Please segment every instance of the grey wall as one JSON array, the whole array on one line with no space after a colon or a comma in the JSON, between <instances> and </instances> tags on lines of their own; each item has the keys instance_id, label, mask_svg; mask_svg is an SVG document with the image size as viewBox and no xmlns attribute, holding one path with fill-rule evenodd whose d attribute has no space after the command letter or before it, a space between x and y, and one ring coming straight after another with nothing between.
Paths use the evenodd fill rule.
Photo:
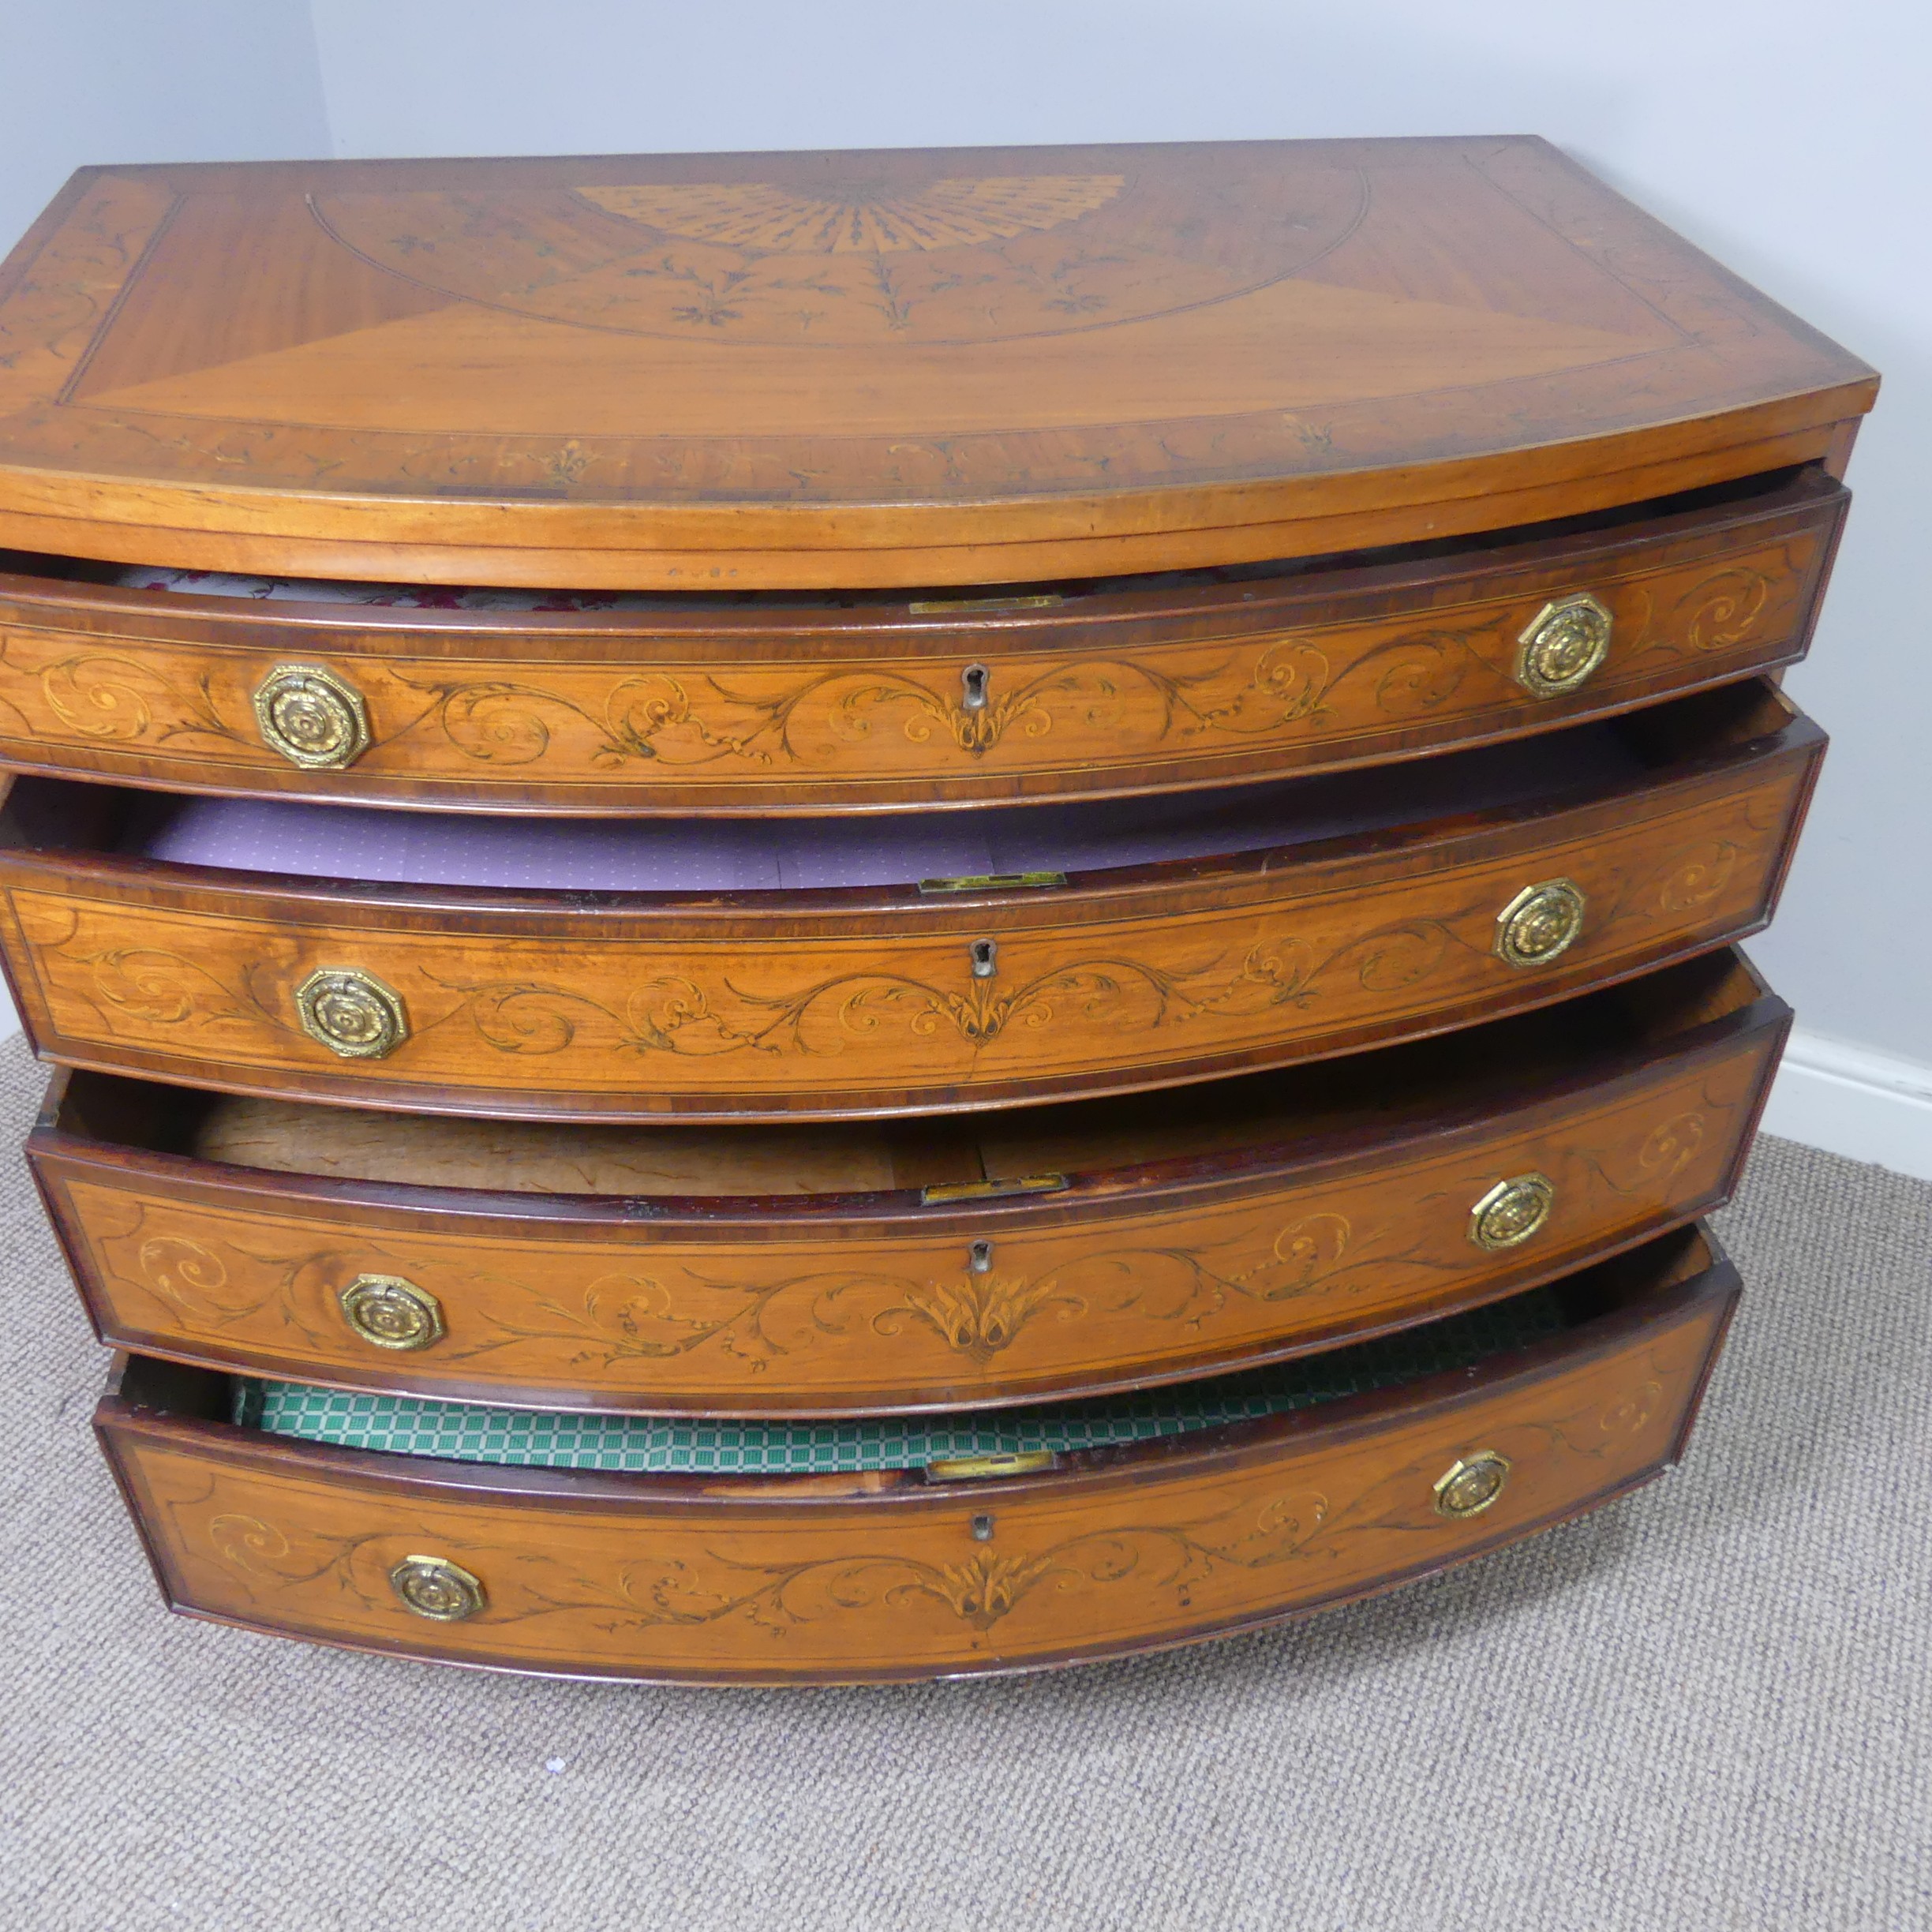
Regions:
<instances>
[{"instance_id":1,"label":"grey wall","mask_svg":"<svg viewBox=\"0 0 1932 1932\"><path fill-rule=\"evenodd\" d=\"M1932 18L1916 0L1848 0L1822 14L1811 0L1625 0L1587 9L1525 0L313 0L313 26L297 0L9 0L8 54L32 80L0 129L0 230L17 230L79 160L283 155L331 148L339 155L522 152L1530 130L1544 133L1747 275L1884 369L1888 386L1851 473L1860 500L1814 657L1790 686L1833 732L1836 747L1777 929L1754 949L1812 1029L1932 1064L1932 1012L1909 961L1932 956L1932 758L1915 747L1932 710L1932 657L1921 634L1928 496L1919 456L1932 445L1932 252L1923 242L1932 197Z\"/></svg>"},{"instance_id":2,"label":"grey wall","mask_svg":"<svg viewBox=\"0 0 1932 1932\"><path fill-rule=\"evenodd\" d=\"M330 143L313 29L306 0L8 0L0 9L0 48L5 49L6 112L0 115L0 254L25 227L76 167L97 163L300 157L328 154Z\"/></svg>"}]
</instances>

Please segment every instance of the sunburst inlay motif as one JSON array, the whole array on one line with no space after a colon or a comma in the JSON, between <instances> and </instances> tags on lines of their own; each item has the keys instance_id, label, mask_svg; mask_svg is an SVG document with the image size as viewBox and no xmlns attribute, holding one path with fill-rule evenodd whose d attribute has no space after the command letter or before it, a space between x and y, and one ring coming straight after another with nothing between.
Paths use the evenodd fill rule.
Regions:
<instances>
[{"instance_id":1,"label":"sunburst inlay motif","mask_svg":"<svg viewBox=\"0 0 1932 1932\"><path fill-rule=\"evenodd\" d=\"M1125 177L1113 174L942 179L910 192L852 183L824 197L811 197L773 183L717 183L581 188L578 193L608 212L676 236L751 250L789 254L886 253L930 250L1007 238L1058 227L1104 205L1122 190Z\"/></svg>"},{"instance_id":2,"label":"sunburst inlay motif","mask_svg":"<svg viewBox=\"0 0 1932 1932\"><path fill-rule=\"evenodd\" d=\"M336 242L410 283L491 308L610 332L677 337L715 346L861 346L986 343L1112 328L1238 297L1286 276L1335 243L1361 215L1364 189L1357 170L1261 169L1185 183L1120 170L1043 174L931 174L912 157L885 155L841 159L837 173L804 166L788 178L776 158L764 180L587 182L480 199L444 189L316 194L314 218ZM1201 198L1238 205L1239 221L1208 219ZM548 481L574 486L571 467L558 467Z\"/></svg>"}]
</instances>

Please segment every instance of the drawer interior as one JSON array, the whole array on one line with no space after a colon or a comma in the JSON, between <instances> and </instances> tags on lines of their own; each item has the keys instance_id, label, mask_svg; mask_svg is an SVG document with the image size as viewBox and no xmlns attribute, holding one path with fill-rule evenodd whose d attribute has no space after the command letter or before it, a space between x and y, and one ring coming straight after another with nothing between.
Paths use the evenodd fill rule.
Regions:
<instances>
[{"instance_id":1,"label":"drawer interior","mask_svg":"<svg viewBox=\"0 0 1932 1932\"><path fill-rule=\"evenodd\" d=\"M511 817L366 806L167 796L54 779L17 780L0 822L0 844L38 853L111 853L169 867L384 886L492 888L526 892L705 895L874 888L946 889L978 880L1052 885L1147 865L1209 869L1216 861L1341 838L1387 836L1397 828L1474 821L1582 802L1777 734L1795 715L1771 684L1750 680L1604 721L1368 769L1161 796L838 817L774 815L754 820Z\"/></svg>"},{"instance_id":2,"label":"drawer interior","mask_svg":"<svg viewBox=\"0 0 1932 1932\"><path fill-rule=\"evenodd\" d=\"M1503 808L1577 787L1610 785L1643 769L1626 736L1611 725L1594 725L1379 769L1191 794L936 812L743 819L515 818L286 800L149 796L128 813L116 843L120 852L167 863L400 884L668 893L791 892L1050 873L1094 873L1298 845L1458 813Z\"/></svg>"},{"instance_id":3,"label":"drawer interior","mask_svg":"<svg viewBox=\"0 0 1932 1932\"><path fill-rule=\"evenodd\" d=\"M535 1413L406 1396L361 1394L288 1382L236 1378L232 1418L242 1426L311 1441L406 1455L511 1466L646 1473L821 1475L919 1468L960 1458L1067 1453L1170 1437L1279 1414L1472 1365L1559 1335L1568 1325L1561 1297L1547 1287L1395 1335L1247 1373L1138 1394L1013 1410L830 1421Z\"/></svg>"},{"instance_id":4,"label":"drawer interior","mask_svg":"<svg viewBox=\"0 0 1932 1932\"><path fill-rule=\"evenodd\" d=\"M1342 1145L1349 1134L1400 1131L1405 1122L1483 1114L1511 1094L1596 1080L1649 1055L1676 1050L1687 1033L1768 1000L1763 985L1739 955L1726 951L1546 1009L1435 1038L1339 1060L1167 1092L910 1121L718 1128L668 1124L622 1127L428 1116L204 1093L92 1073L71 1076L57 1118L69 1136L263 1170L437 1188L660 1200L837 1196L1059 1180L1123 1185L1163 1169L1215 1172Z\"/></svg>"},{"instance_id":5,"label":"drawer interior","mask_svg":"<svg viewBox=\"0 0 1932 1932\"><path fill-rule=\"evenodd\" d=\"M1046 1457L1193 1437L1440 1376L1506 1373L1511 1358L1544 1345L1563 1350L1587 1344L1589 1330L1710 1269L1717 1252L1699 1228L1683 1229L1557 1283L1413 1329L1267 1368L1144 1393L1020 1409L901 1417L799 1421L542 1413L400 1396L357 1394L140 1362L132 1363L123 1397L141 1402L151 1374L156 1390L192 1403L202 1416L265 1434L406 1456L509 1466L689 1475L834 1476L922 1470L944 1477L948 1463L972 1457Z\"/></svg>"}]
</instances>

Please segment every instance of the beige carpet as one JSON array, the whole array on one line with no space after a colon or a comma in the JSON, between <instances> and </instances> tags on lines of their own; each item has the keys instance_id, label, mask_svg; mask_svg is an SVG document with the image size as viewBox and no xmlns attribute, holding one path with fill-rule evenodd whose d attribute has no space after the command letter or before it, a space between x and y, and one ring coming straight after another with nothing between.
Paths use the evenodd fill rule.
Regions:
<instances>
[{"instance_id":1,"label":"beige carpet","mask_svg":"<svg viewBox=\"0 0 1932 1932\"><path fill-rule=\"evenodd\" d=\"M559 1685L337 1654L166 1617L85 1427L103 1368L24 1179L4 1186L6 1403L0 1474L0 1911L24 1932L131 1928L1280 1928L1681 1932L1931 1926L1932 1188L1772 1142L1722 1229L1751 1286L1686 1467L1639 1497L1449 1578L1283 1631L1118 1667L975 1685L811 1693L656 1691ZM41 1085L17 1039L0 1045L0 1136L18 1141Z\"/></svg>"}]
</instances>

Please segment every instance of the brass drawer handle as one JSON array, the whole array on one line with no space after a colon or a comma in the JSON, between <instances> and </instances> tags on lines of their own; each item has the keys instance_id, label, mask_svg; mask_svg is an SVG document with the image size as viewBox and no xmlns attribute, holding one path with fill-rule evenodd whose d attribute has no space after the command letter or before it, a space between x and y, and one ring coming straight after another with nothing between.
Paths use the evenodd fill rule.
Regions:
<instances>
[{"instance_id":1,"label":"brass drawer handle","mask_svg":"<svg viewBox=\"0 0 1932 1932\"><path fill-rule=\"evenodd\" d=\"M1582 890L1569 878L1556 878L1527 887L1515 895L1497 915L1494 950L1498 957L1518 968L1539 966L1552 962L1568 949L1582 934L1587 902Z\"/></svg>"},{"instance_id":2,"label":"brass drawer handle","mask_svg":"<svg viewBox=\"0 0 1932 1932\"><path fill-rule=\"evenodd\" d=\"M365 1274L357 1276L337 1297L346 1325L359 1339L378 1348L401 1351L418 1350L432 1346L446 1334L440 1305L436 1297L401 1277Z\"/></svg>"},{"instance_id":3,"label":"brass drawer handle","mask_svg":"<svg viewBox=\"0 0 1932 1932\"><path fill-rule=\"evenodd\" d=\"M402 996L374 976L353 968L320 968L312 972L296 990L295 1001L301 1028L311 1038L344 1058L377 1058L385 1057L410 1036Z\"/></svg>"},{"instance_id":4,"label":"brass drawer handle","mask_svg":"<svg viewBox=\"0 0 1932 1932\"><path fill-rule=\"evenodd\" d=\"M1454 1519L1464 1519L1480 1515L1498 1500L1503 1492L1512 1465L1510 1459L1495 1451L1485 1450L1457 1459L1434 1485L1435 1507L1439 1515Z\"/></svg>"},{"instance_id":5,"label":"brass drawer handle","mask_svg":"<svg viewBox=\"0 0 1932 1932\"><path fill-rule=\"evenodd\" d=\"M441 1623L456 1623L477 1614L485 1608L488 1599L482 1583L473 1574L448 1559L432 1556L410 1555L389 1572L390 1583L403 1606L414 1615Z\"/></svg>"},{"instance_id":6,"label":"brass drawer handle","mask_svg":"<svg viewBox=\"0 0 1932 1932\"><path fill-rule=\"evenodd\" d=\"M925 1466L924 1474L928 1481L980 1480L1025 1474L1051 1469L1057 1460L1056 1452L1050 1450L1020 1452L1001 1452L935 1460Z\"/></svg>"},{"instance_id":7,"label":"brass drawer handle","mask_svg":"<svg viewBox=\"0 0 1932 1932\"><path fill-rule=\"evenodd\" d=\"M914 614L940 614L956 612L996 613L1061 607L1067 600L1062 593L994 595L912 601L908 608Z\"/></svg>"},{"instance_id":8,"label":"brass drawer handle","mask_svg":"<svg viewBox=\"0 0 1932 1932\"><path fill-rule=\"evenodd\" d=\"M1065 886L1068 882L1064 871L1037 871L1013 874L973 875L921 879L918 889L921 894L928 896L960 893L1049 889Z\"/></svg>"},{"instance_id":9,"label":"brass drawer handle","mask_svg":"<svg viewBox=\"0 0 1932 1932\"><path fill-rule=\"evenodd\" d=\"M260 735L268 747L295 766L311 769L338 769L349 766L368 748L371 739L365 703L354 686L325 666L294 664L276 666L253 694L253 702Z\"/></svg>"},{"instance_id":10,"label":"brass drawer handle","mask_svg":"<svg viewBox=\"0 0 1932 1932\"><path fill-rule=\"evenodd\" d=\"M1608 657L1613 623L1612 612L1592 594L1582 592L1548 602L1519 636L1515 673L1517 682L1533 697L1548 699L1578 689L1593 676Z\"/></svg>"},{"instance_id":11,"label":"brass drawer handle","mask_svg":"<svg viewBox=\"0 0 1932 1932\"><path fill-rule=\"evenodd\" d=\"M1467 1232L1470 1242L1485 1252L1501 1252L1519 1245L1537 1234L1544 1225L1555 1201L1556 1187L1546 1175L1534 1171L1496 1182L1472 1207Z\"/></svg>"},{"instance_id":12,"label":"brass drawer handle","mask_svg":"<svg viewBox=\"0 0 1932 1932\"><path fill-rule=\"evenodd\" d=\"M1066 1190L1070 1185L1066 1175L1054 1174L1033 1176L966 1181L927 1184L921 1189L921 1204L927 1206L967 1201L980 1201L1016 1196L1052 1193Z\"/></svg>"}]
</instances>

